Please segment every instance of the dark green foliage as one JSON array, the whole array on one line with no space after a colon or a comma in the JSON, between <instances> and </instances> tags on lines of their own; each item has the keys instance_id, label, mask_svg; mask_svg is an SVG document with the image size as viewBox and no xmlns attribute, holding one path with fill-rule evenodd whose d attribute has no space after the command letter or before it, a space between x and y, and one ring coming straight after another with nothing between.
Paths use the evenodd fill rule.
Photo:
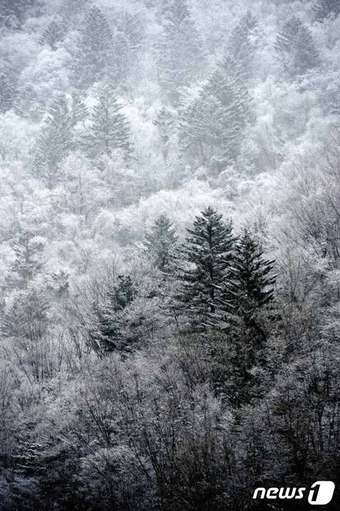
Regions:
<instances>
[{"instance_id":1,"label":"dark green foliage","mask_svg":"<svg viewBox=\"0 0 340 511\"><path fill-rule=\"evenodd\" d=\"M99 8L93 6L88 12L82 25L80 31L78 46L74 59L73 79L75 83L78 87L86 89L94 83L99 81L108 76L114 74L113 47L113 41L111 29L104 15Z\"/></svg>"},{"instance_id":2,"label":"dark green foliage","mask_svg":"<svg viewBox=\"0 0 340 511\"><path fill-rule=\"evenodd\" d=\"M330 16L338 16L340 13L340 2L337 0L316 0L315 4L313 7L314 13L317 20L322 21L326 18Z\"/></svg>"},{"instance_id":3,"label":"dark green foliage","mask_svg":"<svg viewBox=\"0 0 340 511\"><path fill-rule=\"evenodd\" d=\"M231 263L234 240L232 233L232 226L230 222L226 224L214 209L208 207L200 216L196 217L192 229L187 229L188 235L181 251L182 258L185 265L181 274L181 288L178 298L180 309L183 309L188 316L194 329L203 330L211 323L211 317L215 315L219 307L224 283Z\"/></svg>"},{"instance_id":4,"label":"dark green foliage","mask_svg":"<svg viewBox=\"0 0 340 511\"><path fill-rule=\"evenodd\" d=\"M184 112L181 119L180 142L183 150L190 159L197 165L204 165L219 171L223 169L237 157L242 140L242 135L246 125L251 116L250 106L251 102L247 88L234 61L227 57L218 67L202 90L199 96Z\"/></svg>"},{"instance_id":5,"label":"dark green foliage","mask_svg":"<svg viewBox=\"0 0 340 511\"><path fill-rule=\"evenodd\" d=\"M182 87L190 85L193 81L197 79L204 66L204 56L202 52L202 44L198 33L191 18L190 13L186 4L185 0L172 0L166 2L163 11L163 33L158 46L158 64L159 82L168 101L174 104L178 103Z\"/></svg>"},{"instance_id":6,"label":"dark green foliage","mask_svg":"<svg viewBox=\"0 0 340 511\"><path fill-rule=\"evenodd\" d=\"M277 51L278 57L286 73L293 77L305 74L320 64L319 56L310 31L297 17L292 17L285 23L277 37L275 47Z\"/></svg>"},{"instance_id":7,"label":"dark green foliage","mask_svg":"<svg viewBox=\"0 0 340 511\"><path fill-rule=\"evenodd\" d=\"M132 152L130 130L127 119L121 111L121 107L113 94L112 88L108 86L103 88L99 94L97 103L94 107L91 116L91 123L88 131L84 138L84 146L90 157L94 159L98 159L103 155L111 157L116 150L121 151L123 158L128 158Z\"/></svg>"},{"instance_id":8,"label":"dark green foliage","mask_svg":"<svg viewBox=\"0 0 340 511\"><path fill-rule=\"evenodd\" d=\"M175 254L177 241L177 237L172 223L166 215L162 214L155 221L149 232L146 232L144 244L146 252L151 259L152 263L161 271L167 273L174 270Z\"/></svg>"}]
</instances>

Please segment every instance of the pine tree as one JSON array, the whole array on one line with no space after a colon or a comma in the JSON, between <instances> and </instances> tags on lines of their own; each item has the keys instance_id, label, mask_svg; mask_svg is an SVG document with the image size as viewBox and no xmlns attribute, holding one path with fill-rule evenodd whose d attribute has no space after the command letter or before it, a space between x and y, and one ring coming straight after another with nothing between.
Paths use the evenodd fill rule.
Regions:
<instances>
[{"instance_id":1,"label":"pine tree","mask_svg":"<svg viewBox=\"0 0 340 511\"><path fill-rule=\"evenodd\" d=\"M235 247L235 255L233 267L233 299L236 313L244 322L248 326L252 326L256 327L256 314L269 304L273 299L275 277L273 275L273 269L274 261L268 260L263 257L263 251L258 241L245 228Z\"/></svg>"},{"instance_id":2,"label":"pine tree","mask_svg":"<svg viewBox=\"0 0 340 511\"><path fill-rule=\"evenodd\" d=\"M198 78L204 66L204 56L202 52L202 44L198 33L191 18L189 10L186 4L185 0L169 0L165 5L163 9L163 33L158 46L158 59L159 81L166 97L170 103L177 104L180 96L180 91L182 87L190 85L194 80Z\"/></svg>"},{"instance_id":3,"label":"pine tree","mask_svg":"<svg viewBox=\"0 0 340 511\"><path fill-rule=\"evenodd\" d=\"M17 93L17 74L15 70L11 64L4 59L3 58L0 67L0 112L5 112L9 110L14 106L15 100Z\"/></svg>"},{"instance_id":4,"label":"pine tree","mask_svg":"<svg viewBox=\"0 0 340 511\"><path fill-rule=\"evenodd\" d=\"M115 76L114 79L115 83L121 85L124 90L129 83L133 78L130 73L138 68L139 58L138 58L144 36L144 30L142 25L138 16L124 12L117 16L115 30L113 39L114 49Z\"/></svg>"},{"instance_id":5,"label":"pine tree","mask_svg":"<svg viewBox=\"0 0 340 511\"><path fill-rule=\"evenodd\" d=\"M337 17L340 13L340 2L337 0L317 0L313 7L316 19L319 21L323 21L326 17L333 16Z\"/></svg>"},{"instance_id":6,"label":"pine tree","mask_svg":"<svg viewBox=\"0 0 340 511\"><path fill-rule=\"evenodd\" d=\"M26 289L32 280L41 270L43 265L42 258L42 253L44 248L44 244L41 238L33 231L23 230L19 229L16 237L11 244L15 255L15 259L11 267L9 275L6 280L6 284L9 288L16 289Z\"/></svg>"},{"instance_id":7,"label":"pine tree","mask_svg":"<svg viewBox=\"0 0 340 511\"><path fill-rule=\"evenodd\" d=\"M227 47L227 52L236 64L238 68L240 76L245 80L249 79L252 75L253 62L255 50L254 37L257 25L257 19L248 11L246 15L242 17L240 21L232 32Z\"/></svg>"},{"instance_id":8,"label":"pine tree","mask_svg":"<svg viewBox=\"0 0 340 511\"><path fill-rule=\"evenodd\" d=\"M81 28L78 46L75 56L74 77L74 82L78 87L86 89L94 83L100 81L114 72L113 66L114 62L113 57L113 41L111 29L105 17L99 8L93 6L88 12Z\"/></svg>"},{"instance_id":9,"label":"pine tree","mask_svg":"<svg viewBox=\"0 0 340 511\"><path fill-rule=\"evenodd\" d=\"M146 252L150 257L153 264L161 271L167 273L173 269L177 239L174 228L172 223L166 215L162 213L155 221L149 232L146 232L144 244Z\"/></svg>"},{"instance_id":10,"label":"pine tree","mask_svg":"<svg viewBox=\"0 0 340 511\"><path fill-rule=\"evenodd\" d=\"M57 22L53 20L49 24L42 34L40 41L39 41L41 45L48 45L50 46L52 50L56 50L57 46L57 43L61 41L63 36L63 31L60 26Z\"/></svg>"},{"instance_id":11,"label":"pine tree","mask_svg":"<svg viewBox=\"0 0 340 511\"><path fill-rule=\"evenodd\" d=\"M26 338L32 341L40 340L47 331L49 322L49 312L50 306L44 293L38 291L34 288L25 290L16 291L11 298L0 320L0 328L1 334L7 337L15 337L21 340Z\"/></svg>"},{"instance_id":12,"label":"pine tree","mask_svg":"<svg viewBox=\"0 0 340 511\"><path fill-rule=\"evenodd\" d=\"M247 123L251 117L251 112L250 108L251 102L247 88L234 61L227 57L212 75L207 83L203 88L198 98L184 111L180 123L180 143L185 154L197 165L204 165L216 170L221 170L237 158L242 140L242 135Z\"/></svg>"},{"instance_id":13,"label":"pine tree","mask_svg":"<svg viewBox=\"0 0 340 511\"><path fill-rule=\"evenodd\" d=\"M125 116L121 111L121 107L113 94L111 87L104 87L99 95L97 104L94 106L91 117L91 122L88 133L85 135L84 140L85 147L90 157L94 159L98 159L103 155L111 157L114 151L119 150L123 155L127 159L131 154L132 149L130 140L131 138L129 125Z\"/></svg>"},{"instance_id":14,"label":"pine tree","mask_svg":"<svg viewBox=\"0 0 340 511\"><path fill-rule=\"evenodd\" d=\"M79 94L73 92L71 100L71 105L70 120L72 127L76 126L78 123L83 122L85 121L89 114L87 107Z\"/></svg>"},{"instance_id":15,"label":"pine tree","mask_svg":"<svg viewBox=\"0 0 340 511\"><path fill-rule=\"evenodd\" d=\"M280 33L278 34L275 46L279 58L285 71L292 77L298 76L304 74L320 64L320 59L310 32L297 17L293 17L285 23Z\"/></svg>"},{"instance_id":16,"label":"pine tree","mask_svg":"<svg viewBox=\"0 0 340 511\"><path fill-rule=\"evenodd\" d=\"M125 324L124 317L124 310L132 303L136 296L136 289L130 276L123 275L119 275L116 282L113 285L109 284L104 291L100 299L93 303L93 319L89 333L89 340L94 349L100 353L105 353L117 350L122 351L127 348L127 340L123 332Z\"/></svg>"},{"instance_id":17,"label":"pine tree","mask_svg":"<svg viewBox=\"0 0 340 511\"><path fill-rule=\"evenodd\" d=\"M33 171L39 177L45 180L48 187L53 187L57 182L60 176L60 166L63 160L67 155L72 146L72 115L70 111L67 99L64 95L60 95L54 101L50 107L42 129L37 141L33 165Z\"/></svg>"},{"instance_id":18,"label":"pine tree","mask_svg":"<svg viewBox=\"0 0 340 511\"><path fill-rule=\"evenodd\" d=\"M224 282L227 277L230 266L232 262L234 241L231 222L225 224L221 216L209 206L195 220L191 229L187 229L188 235L181 251L184 266L180 275L181 286L178 298L179 310L184 310L189 317L193 329L205 329L212 323L212 319L219 309L221 301Z\"/></svg>"},{"instance_id":19,"label":"pine tree","mask_svg":"<svg viewBox=\"0 0 340 511\"><path fill-rule=\"evenodd\" d=\"M134 299L136 295L136 289L131 277L128 275L118 275L118 282L115 288L115 311L121 311L131 303Z\"/></svg>"},{"instance_id":20,"label":"pine tree","mask_svg":"<svg viewBox=\"0 0 340 511\"><path fill-rule=\"evenodd\" d=\"M263 386L257 374L266 365L265 348L268 335L267 329L269 324L273 323L274 315L270 309L274 296L274 288L273 261L265 259L260 243L245 229L235 245L234 258L227 278L224 283L220 309L214 318L214 329L222 333L222 348L217 357L216 372L213 376L215 389L224 394L233 405L240 406L259 396L260 390Z\"/></svg>"}]
</instances>

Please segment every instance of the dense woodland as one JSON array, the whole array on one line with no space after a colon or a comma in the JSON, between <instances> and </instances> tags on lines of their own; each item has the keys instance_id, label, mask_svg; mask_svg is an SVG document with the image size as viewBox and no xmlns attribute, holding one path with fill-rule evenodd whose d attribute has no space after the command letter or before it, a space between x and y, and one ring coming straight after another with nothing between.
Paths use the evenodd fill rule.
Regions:
<instances>
[{"instance_id":1,"label":"dense woodland","mask_svg":"<svg viewBox=\"0 0 340 511\"><path fill-rule=\"evenodd\" d=\"M251 498L255 487L308 486L316 480L339 480L340 200L340 1L330 0L0 0L0 511L187 511L310 510L306 501L257 502ZM336 496L327 509L336 510Z\"/></svg>"}]
</instances>

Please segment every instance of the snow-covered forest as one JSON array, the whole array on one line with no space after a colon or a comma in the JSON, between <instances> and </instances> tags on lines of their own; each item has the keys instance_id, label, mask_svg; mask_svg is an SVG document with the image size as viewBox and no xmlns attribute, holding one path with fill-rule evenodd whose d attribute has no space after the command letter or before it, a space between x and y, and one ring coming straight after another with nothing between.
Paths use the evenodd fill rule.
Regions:
<instances>
[{"instance_id":1,"label":"snow-covered forest","mask_svg":"<svg viewBox=\"0 0 340 511\"><path fill-rule=\"evenodd\" d=\"M281 502L252 500L255 487L306 487L319 480L339 481L340 198L340 0L0 0L0 511L181 511L310 510L307 500ZM336 510L336 497L326 509Z\"/></svg>"}]
</instances>

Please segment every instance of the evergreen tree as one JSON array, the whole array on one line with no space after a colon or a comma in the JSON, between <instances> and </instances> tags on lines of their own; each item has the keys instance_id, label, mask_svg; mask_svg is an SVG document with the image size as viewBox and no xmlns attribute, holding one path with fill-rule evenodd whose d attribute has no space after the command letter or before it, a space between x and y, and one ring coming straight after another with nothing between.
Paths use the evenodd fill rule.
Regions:
<instances>
[{"instance_id":1,"label":"evergreen tree","mask_svg":"<svg viewBox=\"0 0 340 511\"><path fill-rule=\"evenodd\" d=\"M39 41L41 45L48 45L50 46L52 50L56 50L57 46L57 43L62 40L63 34L63 30L62 30L60 25L55 21L51 21L47 27L42 34L40 41Z\"/></svg>"},{"instance_id":2,"label":"evergreen tree","mask_svg":"<svg viewBox=\"0 0 340 511\"><path fill-rule=\"evenodd\" d=\"M245 229L238 241L235 248L235 257L233 267L233 285L231 286L235 310L237 314L244 322L248 326L256 326L256 314L273 300L273 295L274 291L273 287L275 280L273 273L273 266L274 262L264 258L261 246L254 237L252 237L249 231Z\"/></svg>"},{"instance_id":3,"label":"evergreen tree","mask_svg":"<svg viewBox=\"0 0 340 511\"><path fill-rule=\"evenodd\" d=\"M314 12L317 20L321 21L328 17L328 16L332 16L332 15L336 17L340 14L340 2L337 0L317 0L313 7Z\"/></svg>"},{"instance_id":4,"label":"evergreen tree","mask_svg":"<svg viewBox=\"0 0 340 511\"><path fill-rule=\"evenodd\" d=\"M13 240L11 244L15 255L15 259L11 267L9 275L6 281L7 287L14 289L26 289L34 277L38 274L42 267L42 252L44 248L44 244L41 238L33 231L23 230L19 229L18 234Z\"/></svg>"},{"instance_id":5,"label":"evergreen tree","mask_svg":"<svg viewBox=\"0 0 340 511\"><path fill-rule=\"evenodd\" d=\"M214 209L208 206L195 220L191 229L187 229L188 235L181 251L184 265L180 276L181 286L178 298L179 310L184 310L188 315L193 328L204 329L209 326L220 307L224 282L227 277L233 256L233 249L234 241L231 222L226 224Z\"/></svg>"},{"instance_id":6,"label":"evergreen tree","mask_svg":"<svg viewBox=\"0 0 340 511\"><path fill-rule=\"evenodd\" d=\"M280 60L285 71L292 77L304 74L320 64L320 59L310 32L297 17L293 17L286 22L277 37L275 46Z\"/></svg>"},{"instance_id":7,"label":"evergreen tree","mask_svg":"<svg viewBox=\"0 0 340 511\"><path fill-rule=\"evenodd\" d=\"M227 47L227 52L238 67L240 76L245 80L249 79L252 75L253 61L255 51L254 36L257 25L257 19L248 11L246 15L242 17L240 21L232 32Z\"/></svg>"},{"instance_id":8,"label":"evergreen tree","mask_svg":"<svg viewBox=\"0 0 340 511\"><path fill-rule=\"evenodd\" d=\"M124 328L125 324L124 317L124 311L133 301L136 295L136 290L134 285L130 276L119 275L116 282L113 285L109 284L104 291L100 299L93 303L93 319L89 333L89 340L94 349L100 353L105 353L116 350L123 351L127 346L128 340L124 333Z\"/></svg>"},{"instance_id":9,"label":"evergreen tree","mask_svg":"<svg viewBox=\"0 0 340 511\"><path fill-rule=\"evenodd\" d=\"M273 300L275 276L273 274L273 261L267 260L263 255L263 251L260 245L245 229L235 246L235 250L233 262L227 278L224 283L220 309L214 317L214 330L222 332L222 346L218 355L214 354L217 371L213 375L214 384L216 389L227 397L234 405L238 406L249 402L263 391L260 374L266 364L265 347L268 334L267 330L269 325L274 320L273 315L268 309Z\"/></svg>"},{"instance_id":10,"label":"evergreen tree","mask_svg":"<svg viewBox=\"0 0 340 511\"><path fill-rule=\"evenodd\" d=\"M244 130L251 117L250 107L251 103L248 91L237 66L228 56L212 75L207 83L203 88L198 98L183 112L180 124L180 143L185 154L197 165L204 165L219 171L237 158Z\"/></svg>"},{"instance_id":11,"label":"evergreen tree","mask_svg":"<svg viewBox=\"0 0 340 511\"><path fill-rule=\"evenodd\" d=\"M115 311L121 311L131 303L134 299L136 295L136 290L133 281L129 275L118 275L118 282L115 288Z\"/></svg>"},{"instance_id":12,"label":"evergreen tree","mask_svg":"<svg viewBox=\"0 0 340 511\"><path fill-rule=\"evenodd\" d=\"M86 89L94 83L99 81L108 76L114 71L113 66L113 41L111 29L105 17L99 8L93 6L88 12L81 28L78 46L75 56L74 77L75 84L81 88Z\"/></svg>"},{"instance_id":13,"label":"evergreen tree","mask_svg":"<svg viewBox=\"0 0 340 511\"><path fill-rule=\"evenodd\" d=\"M63 160L67 155L72 146L72 115L70 111L66 96L61 95L55 99L50 107L42 129L37 141L33 165L33 171L39 177L44 179L49 187L54 186L60 177L60 166Z\"/></svg>"},{"instance_id":14,"label":"evergreen tree","mask_svg":"<svg viewBox=\"0 0 340 511\"><path fill-rule=\"evenodd\" d=\"M11 298L5 310L0 319L0 328L1 334L7 337L15 337L22 340L24 338L34 341L40 340L47 331L49 322L48 314L50 307L46 296L33 288L25 290L16 291Z\"/></svg>"},{"instance_id":15,"label":"evergreen tree","mask_svg":"<svg viewBox=\"0 0 340 511\"><path fill-rule=\"evenodd\" d=\"M159 82L168 100L172 103L177 105L180 95L180 89L184 86L188 86L198 77L204 66L204 56L202 52L202 44L198 33L191 18L190 13L185 0L169 0L165 5L163 9L163 33L158 46L158 60Z\"/></svg>"},{"instance_id":16,"label":"evergreen tree","mask_svg":"<svg viewBox=\"0 0 340 511\"><path fill-rule=\"evenodd\" d=\"M15 70L11 64L4 59L1 60L0 67L0 112L5 112L12 108L14 105L17 93L17 74Z\"/></svg>"},{"instance_id":17,"label":"evergreen tree","mask_svg":"<svg viewBox=\"0 0 340 511\"><path fill-rule=\"evenodd\" d=\"M146 252L150 257L154 265L163 272L167 273L173 269L177 239L174 228L168 217L164 214L161 214L155 221L150 231L146 233L144 244Z\"/></svg>"},{"instance_id":18,"label":"evergreen tree","mask_svg":"<svg viewBox=\"0 0 340 511\"><path fill-rule=\"evenodd\" d=\"M96 159L103 155L111 156L115 150L121 151L124 157L128 158L131 154L132 149L130 139L131 139L130 130L127 119L121 111L121 107L113 94L111 87L104 87L99 95L97 104L94 106L91 117L91 122L88 133L84 136L84 143L87 151L90 157Z\"/></svg>"},{"instance_id":19,"label":"evergreen tree","mask_svg":"<svg viewBox=\"0 0 340 511\"><path fill-rule=\"evenodd\" d=\"M132 71L135 71L139 63L139 54L144 36L144 29L138 16L124 12L117 16L115 30L113 39L114 49L114 53L115 75L114 79L116 84L121 84L125 90L129 80L133 80Z\"/></svg>"},{"instance_id":20,"label":"evergreen tree","mask_svg":"<svg viewBox=\"0 0 340 511\"><path fill-rule=\"evenodd\" d=\"M71 99L71 107L70 118L71 126L74 127L79 123L85 121L89 114L88 110L80 95L76 93L73 93Z\"/></svg>"}]
</instances>

